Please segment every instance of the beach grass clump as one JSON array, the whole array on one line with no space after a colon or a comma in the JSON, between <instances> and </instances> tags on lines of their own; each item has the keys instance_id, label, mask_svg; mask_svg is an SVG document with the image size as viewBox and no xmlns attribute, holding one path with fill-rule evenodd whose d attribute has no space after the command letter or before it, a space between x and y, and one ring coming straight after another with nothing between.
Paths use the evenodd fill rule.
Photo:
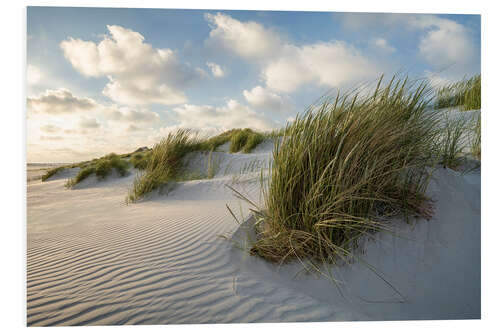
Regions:
<instances>
[{"instance_id":1,"label":"beach grass clump","mask_svg":"<svg viewBox=\"0 0 500 333\"><path fill-rule=\"evenodd\" d=\"M394 78L382 88L382 78L372 94L362 97L357 93L339 94L334 98L326 98L321 104L312 106L285 128L283 140L275 140L273 154L267 186L263 186L264 207L254 207L257 237L251 248L250 253L274 262L285 262L289 260L307 258L317 262L337 262L352 256L360 238L375 231L386 230L385 222L395 215L432 217L432 206L424 194L430 175L428 171L436 162L436 141L439 130L436 112L428 110L430 90L424 82L411 82L407 79Z\"/></svg>"},{"instance_id":2,"label":"beach grass clump","mask_svg":"<svg viewBox=\"0 0 500 333\"><path fill-rule=\"evenodd\" d=\"M472 110L476 110L481 108L481 75L477 75L468 79L466 78L457 82L448 84L440 88L436 93L435 108L438 109L453 107L459 107L461 111Z\"/></svg>"},{"instance_id":3,"label":"beach grass clump","mask_svg":"<svg viewBox=\"0 0 500 333\"><path fill-rule=\"evenodd\" d=\"M444 125L441 130L441 139L438 146L440 159L440 163L444 166L453 169L455 169L464 163L465 157L465 149L466 147L465 136L468 130L469 123L466 117L457 116L459 117L450 118L446 116Z\"/></svg>"},{"instance_id":4,"label":"beach grass clump","mask_svg":"<svg viewBox=\"0 0 500 333\"><path fill-rule=\"evenodd\" d=\"M134 168L141 170L145 170L149 161L151 153L149 151L147 152L141 152L135 153L131 156L130 161L132 164Z\"/></svg>"},{"instance_id":5,"label":"beach grass clump","mask_svg":"<svg viewBox=\"0 0 500 333\"><path fill-rule=\"evenodd\" d=\"M195 149L197 151L216 151L218 147L228 142L230 142L229 152L234 153L241 151L248 153L267 137L266 135L248 128L243 129L238 128L236 129L229 130L204 140L199 140Z\"/></svg>"},{"instance_id":6,"label":"beach grass clump","mask_svg":"<svg viewBox=\"0 0 500 333\"><path fill-rule=\"evenodd\" d=\"M186 154L199 148L199 141L196 137L192 136L188 129L181 129L174 133L170 133L152 148L150 157L144 172L138 175L135 179L127 197L127 202L135 202L154 190L162 188L175 180L182 175L183 163L182 159Z\"/></svg>"},{"instance_id":7,"label":"beach grass clump","mask_svg":"<svg viewBox=\"0 0 500 333\"><path fill-rule=\"evenodd\" d=\"M90 176L90 175L95 174L98 180L103 180L110 174L113 169L122 177L128 174L129 163L125 159L115 153L111 153L103 157L90 161L79 163L80 170L76 176L72 179L69 179L66 184L66 187L70 188L79 183Z\"/></svg>"},{"instance_id":8,"label":"beach grass clump","mask_svg":"<svg viewBox=\"0 0 500 333\"><path fill-rule=\"evenodd\" d=\"M43 182L47 180L51 177L58 173L58 172L63 170L67 168L66 166L62 166L58 167L52 168L48 170L47 171L44 175L42 175L41 181L42 179L42 183Z\"/></svg>"},{"instance_id":9,"label":"beach grass clump","mask_svg":"<svg viewBox=\"0 0 500 333\"><path fill-rule=\"evenodd\" d=\"M230 153L235 153L241 151L245 145L249 136L250 136L252 132L251 130L247 128L247 129L240 130L233 134L231 138L230 147L229 149Z\"/></svg>"},{"instance_id":10,"label":"beach grass clump","mask_svg":"<svg viewBox=\"0 0 500 333\"><path fill-rule=\"evenodd\" d=\"M243 153L249 153L258 145L265 140L265 135L261 133L256 132L252 132L247 138L246 142L242 149Z\"/></svg>"},{"instance_id":11,"label":"beach grass clump","mask_svg":"<svg viewBox=\"0 0 500 333\"><path fill-rule=\"evenodd\" d=\"M196 150L205 151L213 151L217 150L217 148L231 140L232 136L239 131L241 130L238 129L232 129L219 134L208 139L203 141L200 141Z\"/></svg>"},{"instance_id":12,"label":"beach grass clump","mask_svg":"<svg viewBox=\"0 0 500 333\"><path fill-rule=\"evenodd\" d=\"M241 151L244 153L249 153L259 144L266 138L265 134L255 131L249 128L239 129L234 132L231 137L230 147L229 149L230 153L235 153Z\"/></svg>"}]
</instances>

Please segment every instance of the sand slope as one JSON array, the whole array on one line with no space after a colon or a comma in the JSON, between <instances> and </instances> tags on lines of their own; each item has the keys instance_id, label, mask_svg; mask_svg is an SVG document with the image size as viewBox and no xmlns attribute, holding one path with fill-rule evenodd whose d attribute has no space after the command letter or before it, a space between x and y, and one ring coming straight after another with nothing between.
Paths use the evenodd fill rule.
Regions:
<instances>
[{"instance_id":1,"label":"sand slope","mask_svg":"<svg viewBox=\"0 0 500 333\"><path fill-rule=\"evenodd\" d=\"M48 325L158 324L249 322L412 319L478 318L480 314L480 172L465 176L450 170L438 170L428 192L437 202L436 216L430 222L421 221L413 225L402 224L397 231L413 239L409 240L385 234L377 236L377 241L368 243L363 258L375 266L406 298L404 303L378 278L361 264L338 268L335 275L346 281L343 299L331 282L308 275L291 278L301 269L299 264L286 265L280 268L249 256L219 235L234 237L245 230L237 224L227 210L227 203L243 221L249 217L247 204L239 201L225 185L232 185L258 201L260 190L259 175L250 165L268 163L272 144L266 141L252 154L217 153L220 163L219 171L214 178L180 183L168 196L154 195L143 202L126 206L124 200L134 175L99 182L91 178L74 190L64 189L65 178L61 178L42 183L37 181L29 182L27 197L27 325L43 326ZM195 167L203 168L204 156L193 156Z\"/></svg>"}]
</instances>

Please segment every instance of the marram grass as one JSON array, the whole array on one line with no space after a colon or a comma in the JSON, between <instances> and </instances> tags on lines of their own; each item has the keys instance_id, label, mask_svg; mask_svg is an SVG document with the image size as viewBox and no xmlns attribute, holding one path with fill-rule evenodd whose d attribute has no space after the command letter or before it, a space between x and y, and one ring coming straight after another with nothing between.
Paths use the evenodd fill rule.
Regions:
<instances>
[{"instance_id":1,"label":"marram grass","mask_svg":"<svg viewBox=\"0 0 500 333\"><path fill-rule=\"evenodd\" d=\"M116 154L112 153L100 158L92 160L92 161L79 164L80 168L81 168L77 175L73 179L69 179L66 184L66 187L70 188L79 183L90 176L90 175L95 174L98 180L103 180L110 174L113 169L121 176L125 176L128 172L129 164L126 160Z\"/></svg>"},{"instance_id":2,"label":"marram grass","mask_svg":"<svg viewBox=\"0 0 500 333\"><path fill-rule=\"evenodd\" d=\"M266 185L263 189L264 207L254 207L258 237L251 248L250 253L274 262L285 262L290 260L307 258L317 262L335 262L348 261L352 256L360 238L381 230L387 230L386 221L395 215L414 216L428 218L432 216L431 202L424 194L430 176L429 171L438 162L439 130L437 113L428 107L431 100L430 91L425 83L419 83L394 78L382 88L382 78L374 92L365 98L353 93L329 98L311 108L284 129L282 140L275 140L273 159Z\"/></svg>"},{"instance_id":3,"label":"marram grass","mask_svg":"<svg viewBox=\"0 0 500 333\"><path fill-rule=\"evenodd\" d=\"M448 84L440 88L437 92L435 103L435 108L439 109L451 107L458 107L464 111L481 109L481 75L477 75L468 79L466 78L458 82Z\"/></svg>"},{"instance_id":4,"label":"marram grass","mask_svg":"<svg viewBox=\"0 0 500 333\"><path fill-rule=\"evenodd\" d=\"M170 134L155 145L151 151L148 163L144 171L136 176L127 198L127 202L136 202L152 191L163 188L180 176L183 168L182 158L188 153L194 151L199 148L200 142L196 137L192 136L190 130L182 129Z\"/></svg>"}]
</instances>

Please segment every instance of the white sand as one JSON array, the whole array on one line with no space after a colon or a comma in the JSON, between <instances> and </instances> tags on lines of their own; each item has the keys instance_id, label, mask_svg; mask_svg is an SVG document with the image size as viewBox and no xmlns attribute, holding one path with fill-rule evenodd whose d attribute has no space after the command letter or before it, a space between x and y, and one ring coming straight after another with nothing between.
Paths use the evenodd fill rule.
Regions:
<instances>
[{"instance_id":1,"label":"white sand","mask_svg":"<svg viewBox=\"0 0 500 333\"><path fill-rule=\"evenodd\" d=\"M92 177L73 190L64 189L65 176L58 176L47 182L33 181L28 184L27 241L27 312L29 325L171 324L192 323L312 321L480 318L480 172L464 175L445 169L438 169L427 193L436 200L436 213L431 221L418 221L412 225L398 223L398 234L412 239L378 233L376 241L366 242L366 253L361 257L373 266L405 296L404 302L379 278L360 263L334 269L336 276L344 281L345 298L341 297L332 282L309 275L292 278L302 268L298 263L277 267L238 249L219 235L236 238L245 231L233 219L226 208L227 203L243 221L249 217L248 205L236 199L225 184L233 185L258 202L260 190L259 175L251 165L268 163L273 144L265 142L252 154L215 153L221 168L214 179L180 183L168 196L153 195L145 201L127 206L124 200L134 175L122 178L116 177L100 182ZM191 168L203 170L206 161L206 155L196 154L191 157Z\"/></svg>"}]
</instances>

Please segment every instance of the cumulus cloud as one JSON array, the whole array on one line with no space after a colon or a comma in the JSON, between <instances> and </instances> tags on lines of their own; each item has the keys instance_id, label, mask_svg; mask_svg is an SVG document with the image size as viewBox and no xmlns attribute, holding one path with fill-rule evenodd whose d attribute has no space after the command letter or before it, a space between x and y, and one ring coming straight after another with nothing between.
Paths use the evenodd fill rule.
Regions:
<instances>
[{"instance_id":1,"label":"cumulus cloud","mask_svg":"<svg viewBox=\"0 0 500 333\"><path fill-rule=\"evenodd\" d=\"M91 115L95 117L99 117L111 121L126 123L151 123L160 120L159 115L155 112L142 108L121 107L117 105L103 105L89 98L76 96L70 91L66 89L59 89L57 90L48 90L38 96L28 97L27 102L27 106L29 111L42 114L55 115L65 115L69 116L79 114Z\"/></svg>"},{"instance_id":2,"label":"cumulus cloud","mask_svg":"<svg viewBox=\"0 0 500 333\"><path fill-rule=\"evenodd\" d=\"M453 20L434 15L420 14L393 14L389 13L383 14L363 13L334 14L335 18L339 16L344 27L354 30L382 28L389 29L405 29L408 31L416 31L420 33L418 50L421 55L432 67L436 68L454 65L461 67L468 64L474 60L474 50L479 48L473 46L474 44L470 31L463 25Z\"/></svg>"},{"instance_id":3,"label":"cumulus cloud","mask_svg":"<svg viewBox=\"0 0 500 333\"><path fill-rule=\"evenodd\" d=\"M373 61L367 58L359 51L354 47L342 41L333 41L331 42L320 42L315 44L298 47L291 45L285 46L283 54L280 58L270 61L263 70L262 75L268 87L274 90L284 92L292 92L304 84L311 83L318 86L339 87L344 85L373 77L379 75L380 70L378 65Z\"/></svg>"},{"instance_id":4,"label":"cumulus cloud","mask_svg":"<svg viewBox=\"0 0 500 333\"><path fill-rule=\"evenodd\" d=\"M219 78L226 76L227 72L227 71L217 64L212 62L207 62L206 64L210 69L214 77Z\"/></svg>"},{"instance_id":5,"label":"cumulus cloud","mask_svg":"<svg viewBox=\"0 0 500 333\"><path fill-rule=\"evenodd\" d=\"M251 90L244 90L243 94L249 105L257 109L276 111L280 112L285 111L292 111L293 108L289 100L269 90L260 86L256 86Z\"/></svg>"},{"instance_id":6,"label":"cumulus cloud","mask_svg":"<svg viewBox=\"0 0 500 333\"><path fill-rule=\"evenodd\" d=\"M219 13L215 15L207 14L206 17L210 24L211 30L208 43L216 43L246 59L257 59L262 65L261 75L269 89L279 92L293 92L301 86L310 83L320 86L337 87L375 76L379 74L379 65L374 61L369 59L353 46L341 41L320 42L301 46L295 45L284 40L278 33L255 22L241 22L227 15Z\"/></svg>"},{"instance_id":7,"label":"cumulus cloud","mask_svg":"<svg viewBox=\"0 0 500 333\"><path fill-rule=\"evenodd\" d=\"M86 112L96 108L97 104L94 100L84 97L79 97L75 96L67 89L62 88L55 90L47 90L43 93L37 96L27 98L27 107L31 112L50 114L52 115L69 114L81 112Z\"/></svg>"},{"instance_id":8,"label":"cumulus cloud","mask_svg":"<svg viewBox=\"0 0 500 333\"><path fill-rule=\"evenodd\" d=\"M235 100L229 100L226 104L220 107L216 107L208 105L194 105L186 104L172 109L172 117L178 123L174 126L195 129L198 130L225 130L235 128L248 127L261 130L270 130L276 125L264 115L255 111L249 107L241 104Z\"/></svg>"},{"instance_id":9,"label":"cumulus cloud","mask_svg":"<svg viewBox=\"0 0 500 333\"><path fill-rule=\"evenodd\" d=\"M421 38L419 46L419 51L426 61L434 67L442 67L456 64L461 65L467 64L474 58L474 43L470 34L466 27L452 20L442 18L435 16L415 16L409 21L411 26L422 29L426 31L425 35Z\"/></svg>"},{"instance_id":10,"label":"cumulus cloud","mask_svg":"<svg viewBox=\"0 0 500 333\"><path fill-rule=\"evenodd\" d=\"M155 103L168 105L185 103L187 99L183 90L203 76L204 71L198 68L193 68L187 64L182 63L178 58L175 52L169 49L157 49L144 42L144 37L139 33L123 27L114 25L107 25L109 35L105 35L99 43L72 38L62 41L60 46L65 56L76 70L86 76L93 77L106 77L110 80L102 92L116 102L126 104L143 105Z\"/></svg>"},{"instance_id":11,"label":"cumulus cloud","mask_svg":"<svg viewBox=\"0 0 500 333\"><path fill-rule=\"evenodd\" d=\"M269 56L275 54L283 40L276 32L271 29L266 29L260 24L254 21L242 22L222 13L214 14L206 14L205 17L211 27L210 38L206 41L210 45L215 45L229 50L246 59L264 58Z\"/></svg>"},{"instance_id":12,"label":"cumulus cloud","mask_svg":"<svg viewBox=\"0 0 500 333\"><path fill-rule=\"evenodd\" d=\"M107 116L111 120L121 122L144 123L154 122L159 120L160 118L158 114L154 112L142 109L138 110L132 109L128 107L119 107L115 105L109 107L105 107L103 110L103 114Z\"/></svg>"}]
</instances>

